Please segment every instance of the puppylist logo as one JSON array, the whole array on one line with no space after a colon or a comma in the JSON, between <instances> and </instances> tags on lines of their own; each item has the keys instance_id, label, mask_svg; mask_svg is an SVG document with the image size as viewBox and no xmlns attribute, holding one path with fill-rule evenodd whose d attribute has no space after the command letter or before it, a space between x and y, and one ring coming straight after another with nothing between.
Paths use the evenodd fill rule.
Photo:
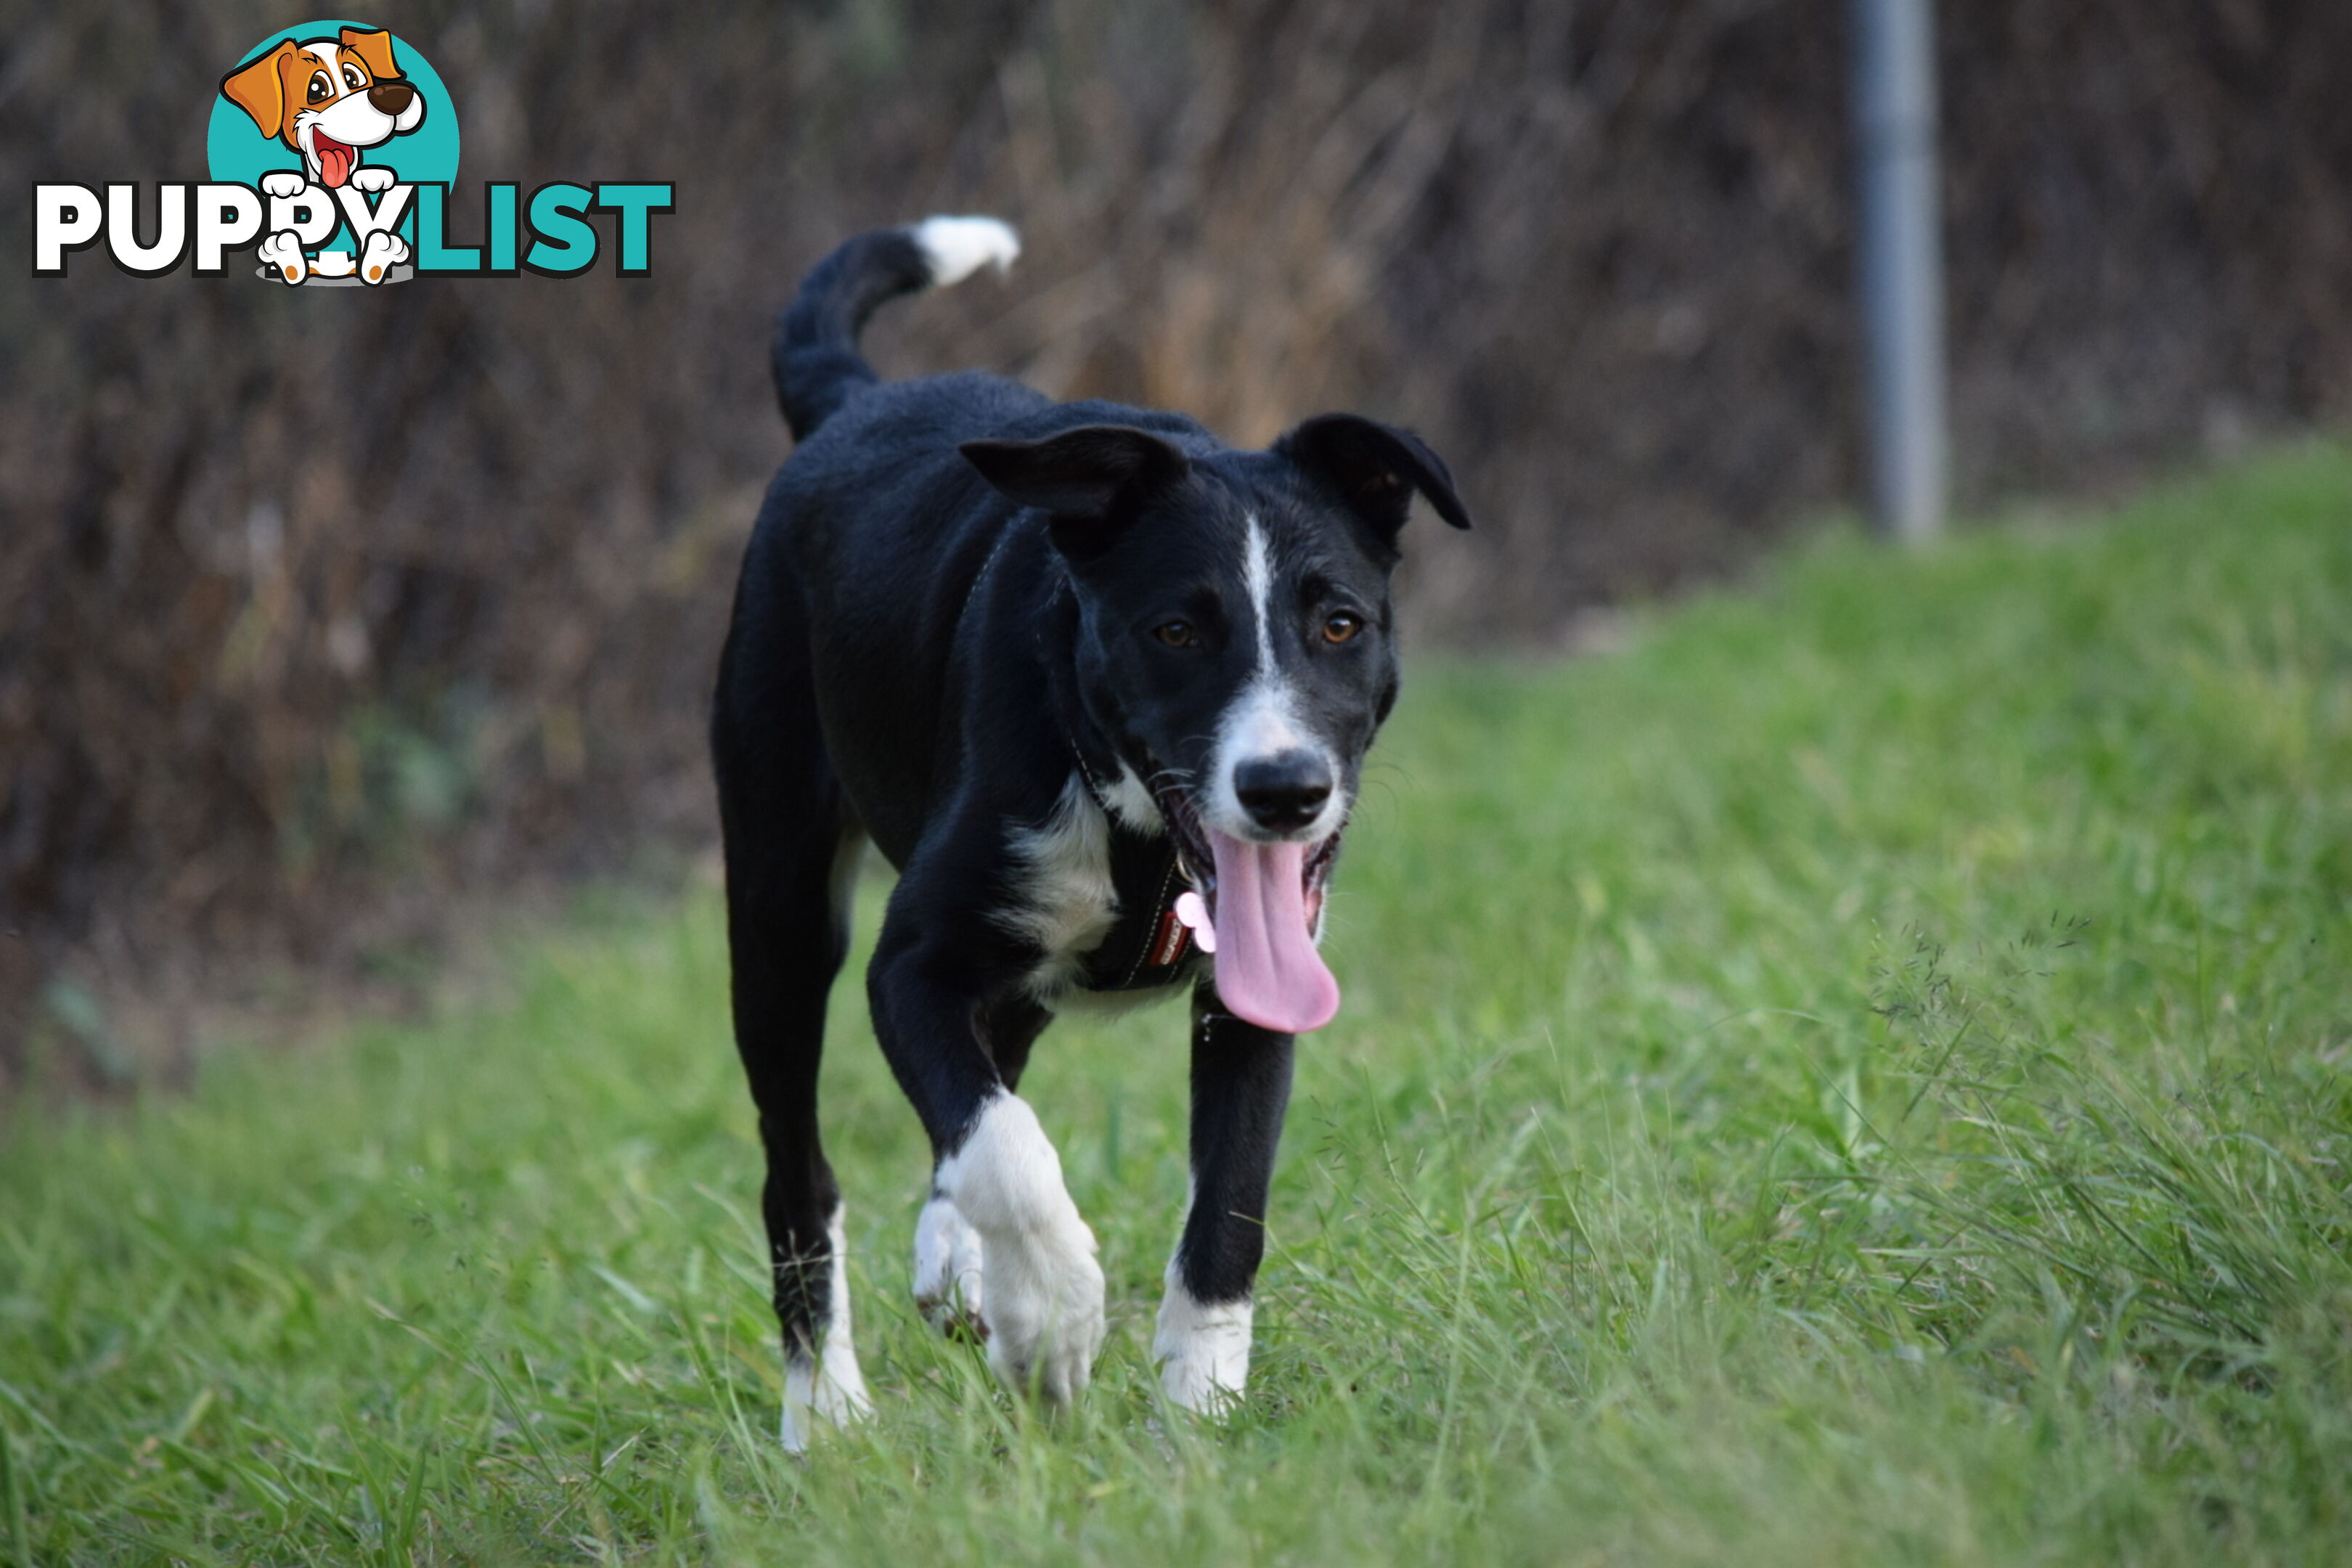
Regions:
<instances>
[{"instance_id":1,"label":"puppylist logo","mask_svg":"<svg viewBox=\"0 0 2352 1568\"><path fill-rule=\"evenodd\" d=\"M457 118L446 86L421 54L391 32L349 21L323 20L290 27L264 39L221 79L206 136L209 183L156 184L151 223L139 181L108 182L101 192L77 183L35 184L33 275L65 277L70 254L104 242L114 265L135 277L163 277L187 260L200 278L243 270L230 257L251 247L255 275L289 286L375 287L417 277L581 277L596 265L605 237L593 218L609 216L618 276L649 274L652 217L674 209L671 182L551 182L523 196L518 183L488 183L478 244L451 237L448 206L458 160Z\"/></svg>"}]
</instances>

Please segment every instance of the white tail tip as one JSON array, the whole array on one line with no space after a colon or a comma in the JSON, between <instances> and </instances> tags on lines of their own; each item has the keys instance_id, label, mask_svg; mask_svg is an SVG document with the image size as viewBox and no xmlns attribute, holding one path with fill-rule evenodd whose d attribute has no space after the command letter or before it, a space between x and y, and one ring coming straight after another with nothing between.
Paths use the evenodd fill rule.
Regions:
<instances>
[{"instance_id":1,"label":"white tail tip","mask_svg":"<svg viewBox=\"0 0 2352 1568\"><path fill-rule=\"evenodd\" d=\"M912 236L926 255L934 286L944 287L960 282L984 266L992 266L1002 275L1020 254L1020 240L1013 228L994 217L937 216L913 226Z\"/></svg>"}]
</instances>

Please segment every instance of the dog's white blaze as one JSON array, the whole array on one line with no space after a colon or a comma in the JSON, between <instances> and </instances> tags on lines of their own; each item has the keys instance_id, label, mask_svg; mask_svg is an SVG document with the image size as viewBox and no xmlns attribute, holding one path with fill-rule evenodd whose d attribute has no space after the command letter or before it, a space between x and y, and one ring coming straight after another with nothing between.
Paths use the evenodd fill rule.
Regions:
<instances>
[{"instance_id":1,"label":"dog's white blaze","mask_svg":"<svg viewBox=\"0 0 2352 1568\"><path fill-rule=\"evenodd\" d=\"M804 1453L820 1423L839 1426L870 1414L872 1405L854 1349L846 1272L846 1246L843 1206L836 1204L826 1225L831 1250L827 1312L814 1360L794 1352L787 1355L784 1400L779 1433L782 1444L790 1453Z\"/></svg>"},{"instance_id":2,"label":"dog's white blaze","mask_svg":"<svg viewBox=\"0 0 2352 1568\"><path fill-rule=\"evenodd\" d=\"M913 234L929 264L933 286L945 287L960 282L983 266L992 266L1002 275L1020 255L1021 245L1014 229L992 216L931 216L914 226Z\"/></svg>"},{"instance_id":3,"label":"dog's white blaze","mask_svg":"<svg viewBox=\"0 0 2352 1568\"><path fill-rule=\"evenodd\" d=\"M1025 1387L1032 1377L1049 1402L1066 1403L1085 1388L1104 1332L1104 1280L1095 1257L1097 1241L1066 1192L1057 1154L1030 1107L1016 1096L1002 1089L987 1100L964 1143L937 1169L935 1184L981 1237L991 1364L1009 1385Z\"/></svg>"},{"instance_id":4,"label":"dog's white blaze","mask_svg":"<svg viewBox=\"0 0 2352 1568\"><path fill-rule=\"evenodd\" d=\"M961 1318L981 1319L984 1314L984 1284L980 1237L948 1196L936 1190L920 1213L916 1228L913 1293L919 1310L934 1329L945 1331Z\"/></svg>"},{"instance_id":5,"label":"dog's white blaze","mask_svg":"<svg viewBox=\"0 0 2352 1568\"><path fill-rule=\"evenodd\" d=\"M1322 752L1336 780L1339 771L1325 747L1310 734L1299 718L1295 690L1283 676L1276 656L1273 630L1275 575L1269 543L1259 520L1251 514L1247 520L1242 574L1255 626L1256 658L1254 674L1220 720L1203 813L1210 825L1229 837L1246 839L1263 837L1238 798L1234 783L1236 770L1245 762L1300 747ZM1349 803L1336 787L1321 813L1306 829L1291 837L1304 842L1318 841L1344 822Z\"/></svg>"},{"instance_id":6,"label":"dog's white blaze","mask_svg":"<svg viewBox=\"0 0 2352 1568\"><path fill-rule=\"evenodd\" d=\"M1009 835L1011 852L1025 874L1014 905L994 916L1005 929L1034 942L1045 955L1024 982L1029 992L1046 1001L1076 987L1083 974L1083 957L1108 935L1118 918L1118 902L1110 870L1108 818L1079 774L1073 772L1046 821L1035 827L1015 826Z\"/></svg>"},{"instance_id":7,"label":"dog's white blaze","mask_svg":"<svg viewBox=\"0 0 2352 1568\"><path fill-rule=\"evenodd\" d=\"M1257 655L1254 677L1224 716L1220 733L1220 782L1230 795L1232 772L1240 761L1310 744L1296 719L1293 694L1278 670L1272 637L1274 572L1269 543L1259 520L1253 514L1247 518L1244 565L1244 588L1250 602ZM1231 803L1237 818L1246 820L1237 800Z\"/></svg>"},{"instance_id":8,"label":"dog's white blaze","mask_svg":"<svg viewBox=\"0 0 2352 1568\"><path fill-rule=\"evenodd\" d=\"M1166 1293L1158 1316L1152 1355L1160 1366L1163 1389L1171 1402L1187 1410L1210 1415L1239 1401L1245 1389L1252 1340L1254 1304L1248 1300L1227 1303L1202 1303L1183 1283L1177 1263L1171 1259L1166 1273Z\"/></svg>"},{"instance_id":9,"label":"dog's white blaze","mask_svg":"<svg viewBox=\"0 0 2352 1568\"><path fill-rule=\"evenodd\" d=\"M1276 674L1270 616L1274 576L1269 547L1261 523L1255 514L1247 516L1244 573L1245 590L1250 599L1257 649L1256 679L1262 683L1272 682Z\"/></svg>"}]
</instances>

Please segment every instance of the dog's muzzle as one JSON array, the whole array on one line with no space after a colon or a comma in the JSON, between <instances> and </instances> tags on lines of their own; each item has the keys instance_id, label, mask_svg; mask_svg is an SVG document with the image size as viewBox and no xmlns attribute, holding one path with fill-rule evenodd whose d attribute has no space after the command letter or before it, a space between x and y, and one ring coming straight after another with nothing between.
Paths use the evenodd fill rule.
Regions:
<instances>
[{"instance_id":1,"label":"dog's muzzle","mask_svg":"<svg viewBox=\"0 0 2352 1568\"><path fill-rule=\"evenodd\" d=\"M1177 847L1180 868L1202 901L1212 930L1219 999L1234 1014L1274 1032L1297 1034L1328 1024L1339 1004L1338 985L1314 949L1328 883L1342 835L1336 829L1311 847L1295 841L1261 844L1235 839L1205 825L1186 790L1165 784L1152 792ZM1297 780L1276 779L1271 811L1297 812L1315 791L1315 781L1302 773ZM1299 822L1311 821L1330 795L1328 781Z\"/></svg>"}]
</instances>

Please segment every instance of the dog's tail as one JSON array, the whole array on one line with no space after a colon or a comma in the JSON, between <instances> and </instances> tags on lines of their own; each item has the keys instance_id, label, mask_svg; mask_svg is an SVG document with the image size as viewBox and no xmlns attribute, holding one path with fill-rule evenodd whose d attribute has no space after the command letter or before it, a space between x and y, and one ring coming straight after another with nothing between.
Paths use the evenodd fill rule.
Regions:
<instances>
[{"instance_id":1,"label":"dog's tail","mask_svg":"<svg viewBox=\"0 0 2352 1568\"><path fill-rule=\"evenodd\" d=\"M891 299L931 286L952 285L989 264L1003 273L1019 254L1019 240L1012 227L991 216L933 216L908 226L868 232L841 244L807 275L795 297L776 317L772 343L772 367L781 406L795 439L804 440L849 397L880 379L857 352L857 334L876 310Z\"/></svg>"}]
</instances>

